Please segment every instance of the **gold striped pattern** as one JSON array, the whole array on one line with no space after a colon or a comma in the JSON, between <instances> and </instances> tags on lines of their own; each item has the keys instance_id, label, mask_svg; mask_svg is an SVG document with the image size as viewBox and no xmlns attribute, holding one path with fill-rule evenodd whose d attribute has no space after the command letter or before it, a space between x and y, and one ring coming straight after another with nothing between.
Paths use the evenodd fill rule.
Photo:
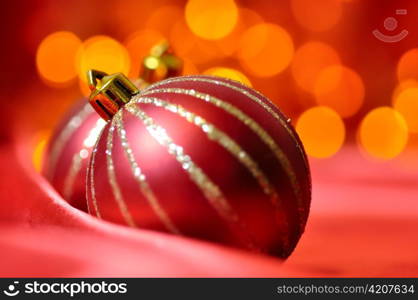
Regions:
<instances>
[{"instance_id":1,"label":"gold striped pattern","mask_svg":"<svg viewBox=\"0 0 418 300\"><path fill-rule=\"evenodd\" d=\"M166 110L174 113L184 118L184 119L200 128L207 136L211 140L215 141L242 163L249 171L258 182L265 194L269 196L272 202L275 206L279 206L278 195L275 189L271 184L266 176L249 154L240 147L232 138L212 124L208 122L203 118L183 108L182 106L168 102L158 98L152 97L134 97L131 101L132 103L151 104L155 106L162 107Z\"/></svg>"},{"instance_id":2,"label":"gold striped pattern","mask_svg":"<svg viewBox=\"0 0 418 300\"><path fill-rule=\"evenodd\" d=\"M121 144L125 154L129 162L133 176L136 181L139 185L140 190L147 200L153 210L160 220L169 231L176 234L181 234L179 230L173 223L165 211L160 204L154 193L148 183L145 176L139 166L134 156L128 140L126 134L122 121L122 114L123 110L119 110L117 114L115 114L114 119L116 123L118 134L121 140Z\"/></svg>"},{"instance_id":3,"label":"gold striped pattern","mask_svg":"<svg viewBox=\"0 0 418 300\"><path fill-rule=\"evenodd\" d=\"M94 210L98 218L102 218L101 215L98 205L96 197L96 193L95 186L94 178L95 160L97 151L98 143L100 139L103 132L104 131L101 131L98 138L97 139L91 155L91 159L87 172L87 176L90 175L90 178L87 178L86 183L89 179L90 181L90 190L91 200L93 204ZM88 209L89 213L91 213L91 209L88 205ZM87 200L89 198L87 194L87 189L86 191L86 196ZM87 201L87 205L90 202L88 201Z\"/></svg>"},{"instance_id":4,"label":"gold striped pattern","mask_svg":"<svg viewBox=\"0 0 418 300\"><path fill-rule=\"evenodd\" d=\"M169 154L173 155L177 161L181 164L182 168L187 172L190 178L199 188L209 202L221 217L230 222L238 222L238 216L229 204L219 187L208 177L200 167L196 165L190 157L184 152L182 147L174 143L172 139L168 135L165 129L155 123L154 120L143 111L138 108L135 103L131 102L124 106L128 111L141 120L152 137L161 145L167 148Z\"/></svg>"},{"instance_id":5,"label":"gold striped pattern","mask_svg":"<svg viewBox=\"0 0 418 300\"><path fill-rule=\"evenodd\" d=\"M76 115L72 117L68 123L61 132L57 138L51 150L50 157L50 163L48 169L48 177L51 181L55 173L55 170L58 159L65 145L71 136L74 132L76 130L81 126L83 122L93 111L92 107L87 103Z\"/></svg>"},{"instance_id":6,"label":"gold striped pattern","mask_svg":"<svg viewBox=\"0 0 418 300\"><path fill-rule=\"evenodd\" d=\"M80 171L82 166L83 160L87 159L89 155L89 152L92 146L92 143L95 143L106 123L103 119L98 119L95 126L91 129L87 137L84 139L83 144L84 148L83 148L73 156L69 170L65 178L63 190L63 197L69 202L73 194L73 188L75 181L76 177Z\"/></svg>"},{"instance_id":7,"label":"gold striped pattern","mask_svg":"<svg viewBox=\"0 0 418 300\"><path fill-rule=\"evenodd\" d=\"M157 89L143 91L139 96L146 96L158 93L172 93L191 96L197 99L205 101L218 107L237 118L252 130L270 149L273 152L289 178L300 208L303 209L304 205L300 189L300 186L295 173L288 158L287 157L273 139L258 123L236 107L229 103L208 94L198 92L193 89L171 88L163 88ZM303 227L303 222L299 222L301 227ZM299 215L302 221L302 216Z\"/></svg>"},{"instance_id":8,"label":"gold striped pattern","mask_svg":"<svg viewBox=\"0 0 418 300\"><path fill-rule=\"evenodd\" d=\"M210 83L221 86L230 88L246 96L261 106L275 118L286 130L292 138L296 144L298 149L303 157L306 169L309 169L307 160L304 152L299 142L291 128L289 127L290 119L285 120L278 115L271 107L262 100L255 96L245 89L239 87L228 83L224 81L217 80L203 77L189 76L185 76L181 77L173 78L158 82L148 87L146 90L148 90L166 83L185 82L189 81L196 82L201 82ZM259 97L265 97L256 90L252 89ZM239 84L239 82L231 79L225 79L228 80L233 81Z\"/></svg>"},{"instance_id":9,"label":"gold striped pattern","mask_svg":"<svg viewBox=\"0 0 418 300\"><path fill-rule=\"evenodd\" d=\"M73 192L73 187L75 180L75 179L81 168L82 163L83 159L80 154L81 153L76 153L73 157L69 171L66 177L64 182L63 195L65 199L70 200L72 196Z\"/></svg>"},{"instance_id":10,"label":"gold striped pattern","mask_svg":"<svg viewBox=\"0 0 418 300\"><path fill-rule=\"evenodd\" d=\"M107 137L106 148L107 170L109 182L114 197L119 207L121 213L123 217L127 224L133 227L137 227L128 209L121 192L119 184L116 177L113 159L112 157L113 141L113 135L115 128L115 118L113 118L111 123Z\"/></svg>"}]
</instances>

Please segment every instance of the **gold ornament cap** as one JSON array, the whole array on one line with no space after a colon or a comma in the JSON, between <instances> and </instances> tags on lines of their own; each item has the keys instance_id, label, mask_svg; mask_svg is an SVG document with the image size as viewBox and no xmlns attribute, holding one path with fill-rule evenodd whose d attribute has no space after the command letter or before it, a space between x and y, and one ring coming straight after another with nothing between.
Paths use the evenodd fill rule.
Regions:
<instances>
[{"instance_id":1,"label":"gold ornament cap","mask_svg":"<svg viewBox=\"0 0 418 300\"><path fill-rule=\"evenodd\" d=\"M142 72L139 78L133 83L127 77L121 73L117 73L110 75L104 72L96 70L90 70L87 72L88 84L91 91L89 98L89 102L92 106L104 120L109 121L118 110L124 105L129 102L133 95L137 94L139 90L144 88L150 84L167 78L180 75L182 70L182 60L173 54L170 49L168 41L164 41L151 48L149 55L143 59Z\"/></svg>"},{"instance_id":2,"label":"gold ornament cap","mask_svg":"<svg viewBox=\"0 0 418 300\"><path fill-rule=\"evenodd\" d=\"M92 92L89 97L89 102L92 106L103 119L107 121L111 119L122 106L129 102L132 97L140 91L126 76L121 73L116 73L109 76L107 73L95 70L89 70L87 74L89 87Z\"/></svg>"}]
</instances>

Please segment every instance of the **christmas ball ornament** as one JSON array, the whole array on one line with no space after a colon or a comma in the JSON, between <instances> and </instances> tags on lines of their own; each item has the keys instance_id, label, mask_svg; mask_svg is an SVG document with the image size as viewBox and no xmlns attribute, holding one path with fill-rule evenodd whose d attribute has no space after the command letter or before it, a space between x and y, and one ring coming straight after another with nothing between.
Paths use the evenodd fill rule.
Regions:
<instances>
[{"instance_id":1,"label":"christmas ball ornament","mask_svg":"<svg viewBox=\"0 0 418 300\"><path fill-rule=\"evenodd\" d=\"M87 177L87 199L90 213L106 220L131 226L169 232L285 257L291 253L304 230L308 215L311 195L310 175L306 157L303 147L288 119L265 97L256 91L237 82L212 76L190 76L173 78L159 82L139 91L129 84L121 74L106 76L99 72L100 85L97 78L91 80L96 87L89 99L94 108L109 121L103 129L91 156Z\"/></svg>"},{"instance_id":2,"label":"christmas ball ornament","mask_svg":"<svg viewBox=\"0 0 418 300\"><path fill-rule=\"evenodd\" d=\"M94 145L98 135L106 122L101 118L97 114L86 99L80 99L63 119L58 126L49 142L42 169L42 173L51 183L54 188L73 206L82 210L87 211L86 194L85 188L86 184L86 171L93 144ZM146 87L149 83L160 80L169 76L179 75L181 68L181 61L170 51L169 46L165 41L151 48L150 55L144 58L141 72L140 79L134 80L134 85L140 89Z\"/></svg>"},{"instance_id":3,"label":"christmas ball ornament","mask_svg":"<svg viewBox=\"0 0 418 300\"><path fill-rule=\"evenodd\" d=\"M84 98L73 107L63 119L55 131L48 145L42 171L43 175L50 181L52 185L71 205L82 210L86 211L87 209L85 194L85 182L88 159L97 137L106 122L100 118L91 106L87 104Z\"/></svg>"}]
</instances>

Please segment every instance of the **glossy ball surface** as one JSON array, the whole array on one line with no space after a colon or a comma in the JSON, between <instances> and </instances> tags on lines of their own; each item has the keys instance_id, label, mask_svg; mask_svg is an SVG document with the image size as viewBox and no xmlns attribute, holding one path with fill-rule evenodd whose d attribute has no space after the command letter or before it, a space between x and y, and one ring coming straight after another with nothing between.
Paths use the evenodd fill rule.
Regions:
<instances>
[{"instance_id":1,"label":"glossy ball surface","mask_svg":"<svg viewBox=\"0 0 418 300\"><path fill-rule=\"evenodd\" d=\"M303 147L288 119L266 98L254 90L234 81L210 76L189 76L168 79L148 87L135 96L113 118L104 128L91 156L87 179L87 196L90 213L106 220L131 226L169 232L285 257L291 253L304 230L309 211L311 195L310 173Z\"/></svg>"}]
</instances>

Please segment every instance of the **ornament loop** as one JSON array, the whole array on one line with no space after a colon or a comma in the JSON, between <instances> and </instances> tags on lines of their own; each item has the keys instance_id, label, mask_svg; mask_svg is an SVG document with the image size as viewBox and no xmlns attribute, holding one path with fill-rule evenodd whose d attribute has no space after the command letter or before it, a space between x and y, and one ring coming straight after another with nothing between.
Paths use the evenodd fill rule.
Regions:
<instances>
[{"instance_id":1,"label":"ornament loop","mask_svg":"<svg viewBox=\"0 0 418 300\"><path fill-rule=\"evenodd\" d=\"M89 97L89 102L102 118L107 121L111 119L116 112L125 104L129 102L133 95L137 94L139 90L126 76L121 73L117 73L110 75L104 72L95 70L89 70L87 73L89 87L92 91Z\"/></svg>"}]
</instances>

